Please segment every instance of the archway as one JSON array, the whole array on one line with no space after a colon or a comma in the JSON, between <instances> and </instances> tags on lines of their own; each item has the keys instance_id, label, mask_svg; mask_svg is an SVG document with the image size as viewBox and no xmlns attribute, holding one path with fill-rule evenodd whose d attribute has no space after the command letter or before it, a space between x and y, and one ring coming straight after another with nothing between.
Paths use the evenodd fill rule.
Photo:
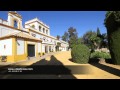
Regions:
<instances>
[{"instance_id":1,"label":"archway","mask_svg":"<svg viewBox=\"0 0 120 90\"><path fill-rule=\"evenodd\" d=\"M16 20L14 20L14 28L18 28L18 21Z\"/></svg>"}]
</instances>

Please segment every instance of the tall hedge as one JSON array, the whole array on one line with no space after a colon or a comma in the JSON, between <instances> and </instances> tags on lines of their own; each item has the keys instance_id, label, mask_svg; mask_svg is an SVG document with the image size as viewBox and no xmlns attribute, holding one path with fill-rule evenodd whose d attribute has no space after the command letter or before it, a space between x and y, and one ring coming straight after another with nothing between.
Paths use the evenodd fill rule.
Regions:
<instances>
[{"instance_id":1,"label":"tall hedge","mask_svg":"<svg viewBox=\"0 0 120 90\"><path fill-rule=\"evenodd\" d=\"M111 56L114 64L116 64L120 65L120 11L110 11L106 13L106 14L105 22L104 23L107 29L108 38L108 42Z\"/></svg>"},{"instance_id":2,"label":"tall hedge","mask_svg":"<svg viewBox=\"0 0 120 90\"><path fill-rule=\"evenodd\" d=\"M73 62L84 64L88 63L90 55L90 51L88 47L82 44L77 44L79 45L75 45L72 49L71 54Z\"/></svg>"}]
</instances>

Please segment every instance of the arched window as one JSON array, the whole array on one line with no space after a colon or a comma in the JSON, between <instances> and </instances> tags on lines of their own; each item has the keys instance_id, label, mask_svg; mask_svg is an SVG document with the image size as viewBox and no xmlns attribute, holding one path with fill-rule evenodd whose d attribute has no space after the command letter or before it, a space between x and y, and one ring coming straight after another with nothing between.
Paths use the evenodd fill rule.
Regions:
<instances>
[{"instance_id":1,"label":"arched window","mask_svg":"<svg viewBox=\"0 0 120 90\"><path fill-rule=\"evenodd\" d=\"M48 30L46 30L46 34L48 35Z\"/></svg>"},{"instance_id":2,"label":"arched window","mask_svg":"<svg viewBox=\"0 0 120 90\"><path fill-rule=\"evenodd\" d=\"M32 28L35 28L35 25L32 25Z\"/></svg>"},{"instance_id":3,"label":"arched window","mask_svg":"<svg viewBox=\"0 0 120 90\"><path fill-rule=\"evenodd\" d=\"M39 30L41 33L41 26L39 26Z\"/></svg>"},{"instance_id":4,"label":"arched window","mask_svg":"<svg viewBox=\"0 0 120 90\"><path fill-rule=\"evenodd\" d=\"M43 33L45 33L45 28L43 28Z\"/></svg>"},{"instance_id":5,"label":"arched window","mask_svg":"<svg viewBox=\"0 0 120 90\"><path fill-rule=\"evenodd\" d=\"M18 28L17 22L18 21L14 20L14 28Z\"/></svg>"}]
</instances>

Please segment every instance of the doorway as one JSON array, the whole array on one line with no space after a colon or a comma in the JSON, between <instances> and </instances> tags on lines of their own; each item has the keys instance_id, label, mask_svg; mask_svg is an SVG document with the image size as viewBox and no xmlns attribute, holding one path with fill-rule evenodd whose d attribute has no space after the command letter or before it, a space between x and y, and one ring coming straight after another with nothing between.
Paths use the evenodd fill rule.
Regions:
<instances>
[{"instance_id":1,"label":"doorway","mask_svg":"<svg viewBox=\"0 0 120 90\"><path fill-rule=\"evenodd\" d=\"M49 52L48 51L48 47L46 45L45 47L45 53Z\"/></svg>"},{"instance_id":2,"label":"doorway","mask_svg":"<svg viewBox=\"0 0 120 90\"><path fill-rule=\"evenodd\" d=\"M35 55L35 45L31 45L29 43L27 49L28 47L27 51L28 49L27 53L28 51L28 56L30 57L34 57Z\"/></svg>"}]
</instances>

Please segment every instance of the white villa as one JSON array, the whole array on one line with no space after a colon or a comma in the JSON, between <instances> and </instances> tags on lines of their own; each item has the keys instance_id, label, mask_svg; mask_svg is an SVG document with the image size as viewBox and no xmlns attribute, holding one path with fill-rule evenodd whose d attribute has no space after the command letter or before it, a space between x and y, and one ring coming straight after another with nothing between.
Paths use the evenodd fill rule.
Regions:
<instances>
[{"instance_id":1,"label":"white villa","mask_svg":"<svg viewBox=\"0 0 120 90\"><path fill-rule=\"evenodd\" d=\"M31 20L25 22L25 27L22 26L22 16L18 14L19 13L13 11L9 11L8 13L8 17L7 21L0 19L0 57L6 57L6 61L9 62L14 62L22 60L26 60L29 57L37 57L41 56L46 53L52 52L56 52L56 49L57 43L60 43L59 50L62 51L67 51L69 46L70 45L66 42L61 40L58 40L57 38L50 35L50 27L44 23L42 22L37 18L35 18Z\"/></svg>"}]
</instances>

